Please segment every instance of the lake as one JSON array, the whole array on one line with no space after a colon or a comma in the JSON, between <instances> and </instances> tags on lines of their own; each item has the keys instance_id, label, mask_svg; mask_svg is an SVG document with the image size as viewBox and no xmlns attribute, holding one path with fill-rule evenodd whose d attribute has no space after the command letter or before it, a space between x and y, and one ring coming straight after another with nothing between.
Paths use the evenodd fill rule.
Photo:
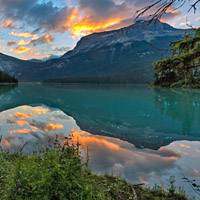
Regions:
<instances>
[{"instance_id":1,"label":"lake","mask_svg":"<svg viewBox=\"0 0 200 200\"><path fill-rule=\"evenodd\" d=\"M200 182L200 90L167 89L161 88L152 89L142 86L114 86L62 85L20 84L21 85L0 86L0 123L2 138L2 147L10 151L17 151L27 142L27 146L23 149L24 153L30 153L41 148L42 145L47 145L55 140L56 134L61 144L66 136L73 135L72 140L81 143L81 150L83 157L86 156L88 150L90 161L90 168L95 172L100 174L105 173L112 173L134 183L144 183L148 186L152 187L155 183L168 185L169 176L175 176L176 185L184 187L187 192L196 195L190 184L185 182L183 178L195 179L197 183Z\"/></svg>"}]
</instances>

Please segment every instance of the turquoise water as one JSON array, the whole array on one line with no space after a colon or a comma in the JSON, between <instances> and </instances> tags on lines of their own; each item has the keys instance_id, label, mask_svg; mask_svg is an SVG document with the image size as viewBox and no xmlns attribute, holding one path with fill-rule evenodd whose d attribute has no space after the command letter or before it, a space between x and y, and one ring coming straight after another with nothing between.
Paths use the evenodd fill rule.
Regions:
<instances>
[{"instance_id":1,"label":"turquoise water","mask_svg":"<svg viewBox=\"0 0 200 200\"><path fill-rule=\"evenodd\" d=\"M115 86L117 87L101 86L49 86L25 84L6 92L2 90L0 97L0 111L6 110L12 108L23 105L40 105L42 104L59 109L76 120L81 129L95 134L111 136L125 140L136 145L156 149L163 145L167 145L176 140L184 139L187 140L200 140L200 91L196 90L191 91L183 90L157 89L149 89L145 87L125 87Z\"/></svg>"},{"instance_id":2,"label":"turquoise water","mask_svg":"<svg viewBox=\"0 0 200 200\"><path fill-rule=\"evenodd\" d=\"M181 179L185 176L189 178L199 180L200 174L200 105L200 91L196 90L191 90L150 89L145 87L133 86L82 86L78 85L64 86L46 86L38 84L22 84L17 87L11 86L0 86L0 122L1 132L3 137L2 142L3 148L13 151L19 150L24 143L29 142L23 152L30 152L36 150L42 145L47 145L55 139L55 135L58 135L61 143L64 141L65 136L72 134L80 140L83 157L86 153L87 147L89 147L90 161L90 168L97 173L113 173L122 177L129 181L136 183L143 182L150 186L154 183L162 183L167 185L170 176L175 176L177 185L182 186L190 192L191 188Z\"/></svg>"}]
</instances>

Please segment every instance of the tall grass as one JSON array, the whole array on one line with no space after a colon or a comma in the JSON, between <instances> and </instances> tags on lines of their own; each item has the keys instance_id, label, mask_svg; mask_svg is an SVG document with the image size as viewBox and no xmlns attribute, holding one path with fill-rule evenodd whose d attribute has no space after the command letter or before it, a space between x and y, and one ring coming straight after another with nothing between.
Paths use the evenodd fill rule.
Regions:
<instances>
[{"instance_id":1,"label":"tall grass","mask_svg":"<svg viewBox=\"0 0 200 200\"><path fill-rule=\"evenodd\" d=\"M130 184L125 181L115 177L106 175L100 176L93 174L88 168L88 159L84 160L80 155L79 148L80 144L70 144L69 138L66 138L66 143L62 147L57 140L53 146L44 148L44 149L31 155L24 155L23 150L24 146L19 153L12 153L6 152L0 149L0 199L3 200L80 200L102 200L117 199L121 200L132 199L152 199L159 200L164 199L182 200L187 199L183 193L176 193L175 190L167 192L158 188L151 190Z\"/></svg>"}]
</instances>

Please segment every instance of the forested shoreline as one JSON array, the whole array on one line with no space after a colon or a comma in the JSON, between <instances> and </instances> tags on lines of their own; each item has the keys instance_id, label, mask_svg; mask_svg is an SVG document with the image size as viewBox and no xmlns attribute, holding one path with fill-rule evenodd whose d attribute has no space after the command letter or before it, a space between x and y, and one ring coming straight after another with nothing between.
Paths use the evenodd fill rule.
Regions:
<instances>
[{"instance_id":1,"label":"forested shoreline","mask_svg":"<svg viewBox=\"0 0 200 200\"><path fill-rule=\"evenodd\" d=\"M190 32L189 34L185 34L184 39L174 42L170 43L171 51L173 56L158 61L153 64L154 66L155 81L154 84L156 86L167 87L171 87L196 88L200 88L200 29L196 29L194 34L193 36Z\"/></svg>"}]
</instances>

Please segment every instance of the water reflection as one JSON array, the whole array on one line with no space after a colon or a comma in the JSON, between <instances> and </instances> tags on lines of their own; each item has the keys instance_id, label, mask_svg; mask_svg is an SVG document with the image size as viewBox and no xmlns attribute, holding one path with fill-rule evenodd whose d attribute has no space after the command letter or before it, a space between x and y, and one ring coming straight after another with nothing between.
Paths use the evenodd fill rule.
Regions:
<instances>
[{"instance_id":1,"label":"water reflection","mask_svg":"<svg viewBox=\"0 0 200 200\"><path fill-rule=\"evenodd\" d=\"M17 85L15 84L6 84L8 85L4 84L6 85L0 84L0 97L3 93L4 94L8 92L17 87Z\"/></svg>"},{"instance_id":2,"label":"water reflection","mask_svg":"<svg viewBox=\"0 0 200 200\"><path fill-rule=\"evenodd\" d=\"M23 153L30 153L41 148L41 146L53 143L55 139L55 135L58 135L59 142L64 143L65 135L73 135L73 142L76 143L77 141L81 144L80 148L83 156L87 154L87 148L89 148L90 166L93 171L100 173L111 173L118 175L127 180L135 183L146 182L144 183L166 182L170 175L175 175L177 180L177 184L183 186L188 190L188 185L182 181L183 173L186 177L198 179L200 170L200 142L194 142L184 141L174 142L167 146L159 148L158 150L153 150L145 148L143 149L136 148L136 146L127 142L114 138L92 134L81 130L74 119L66 115L63 111L43 106L22 106L0 113L1 131L3 134L2 144L3 148L12 151L18 151L28 141Z\"/></svg>"},{"instance_id":3,"label":"water reflection","mask_svg":"<svg viewBox=\"0 0 200 200\"><path fill-rule=\"evenodd\" d=\"M163 118L169 117L175 122L179 122L181 126L181 131L183 135L190 135L190 134L193 130L195 124L195 120L196 118L199 123L200 122L199 113L200 115L200 91L198 90L192 90L194 91L189 90L171 89L172 90L166 89L155 89L155 108L159 110ZM198 122L198 128L200 128L200 127Z\"/></svg>"},{"instance_id":4,"label":"water reflection","mask_svg":"<svg viewBox=\"0 0 200 200\"><path fill-rule=\"evenodd\" d=\"M69 135L71 129L77 126L73 118L69 117L60 110L50 109L48 107L42 106L30 107L32 106L22 106L0 113L0 123L2 135L2 143L5 149L9 149L9 151L18 151L27 141L28 143L27 147L24 151L29 153L39 149L43 145L47 145L52 142L55 138L55 134L59 134L63 135L68 133Z\"/></svg>"},{"instance_id":5,"label":"water reflection","mask_svg":"<svg viewBox=\"0 0 200 200\"><path fill-rule=\"evenodd\" d=\"M130 87L74 86L50 86L25 84L3 95L0 99L0 111L23 105L33 105L44 104L53 107L58 108L68 115L73 117L81 129L90 133L100 135L118 138L129 142L140 148L144 148L158 149L169 144L174 141L181 140L200 141L200 135L199 129L200 119L199 113L200 99L198 92L195 96L194 91L186 91L185 95L181 94L177 94L173 91L166 89L154 90L143 87ZM181 90L176 91L181 93Z\"/></svg>"}]
</instances>

